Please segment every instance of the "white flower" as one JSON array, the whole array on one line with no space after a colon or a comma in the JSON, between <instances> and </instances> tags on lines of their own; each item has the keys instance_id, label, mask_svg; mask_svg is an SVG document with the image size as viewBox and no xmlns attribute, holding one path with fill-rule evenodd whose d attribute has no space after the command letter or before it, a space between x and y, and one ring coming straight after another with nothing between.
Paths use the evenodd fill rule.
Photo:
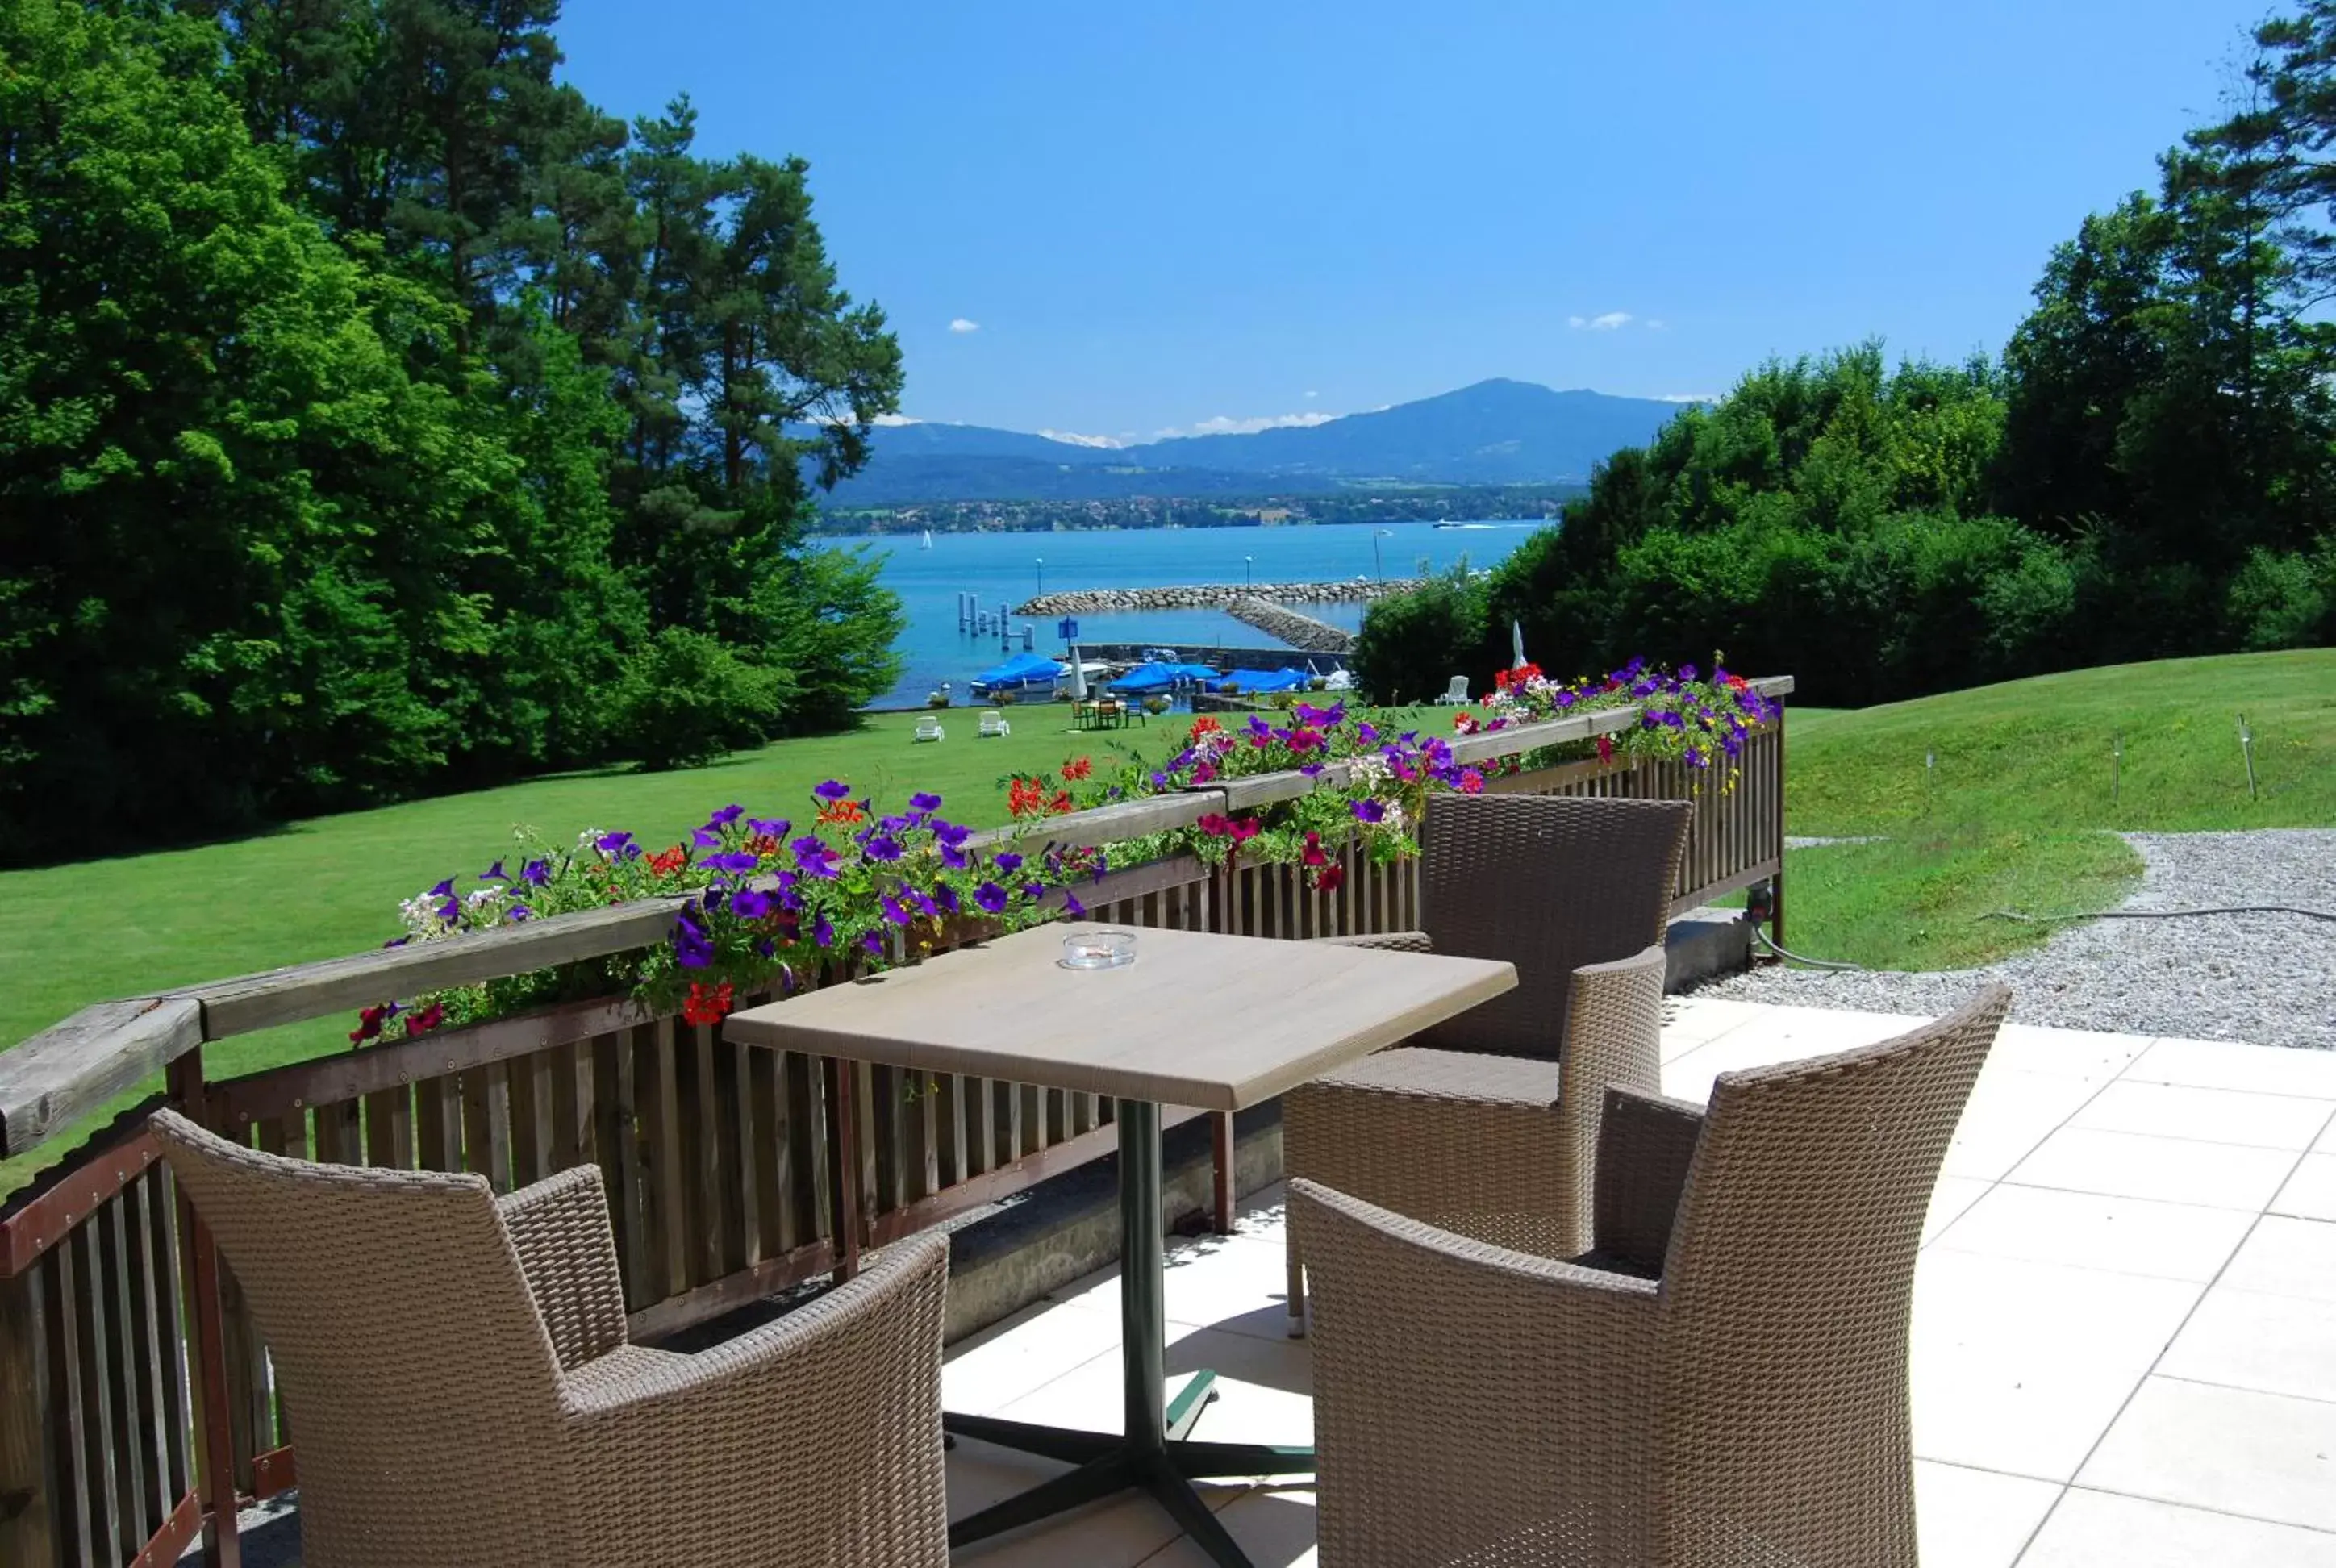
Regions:
<instances>
[{"instance_id":1,"label":"white flower","mask_svg":"<svg viewBox=\"0 0 2336 1568\"><path fill-rule=\"evenodd\" d=\"M491 886L474 891L466 896L463 902L474 909L492 903L502 896L502 891L500 887Z\"/></svg>"}]
</instances>

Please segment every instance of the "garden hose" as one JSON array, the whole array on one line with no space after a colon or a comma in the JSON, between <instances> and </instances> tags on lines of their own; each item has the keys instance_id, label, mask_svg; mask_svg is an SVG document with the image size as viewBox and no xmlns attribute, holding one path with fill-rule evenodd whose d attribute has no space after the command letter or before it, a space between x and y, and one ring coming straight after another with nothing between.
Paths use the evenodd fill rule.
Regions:
<instances>
[{"instance_id":1,"label":"garden hose","mask_svg":"<svg viewBox=\"0 0 2336 1568\"><path fill-rule=\"evenodd\" d=\"M2029 923L2052 923L2102 919L2166 919L2216 915L2258 913L2283 913L2336 922L2336 911L2326 911L2299 906L2266 904L2237 906L2217 906L2169 910L2115 910L2094 911L2075 911L2034 915L2010 911L1994 911L1981 918L1997 918Z\"/></svg>"},{"instance_id":2,"label":"garden hose","mask_svg":"<svg viewBox=\"0 0 2336 1568\"><path fill-rule=\"evenodd\" d=\"M1752 934L1774 955L1787 961L1823 970L1865 972L1863 965L1808 958L1791 952L1774 942L1757 922L1751 924Z\"/></svg>"}]
</instances>

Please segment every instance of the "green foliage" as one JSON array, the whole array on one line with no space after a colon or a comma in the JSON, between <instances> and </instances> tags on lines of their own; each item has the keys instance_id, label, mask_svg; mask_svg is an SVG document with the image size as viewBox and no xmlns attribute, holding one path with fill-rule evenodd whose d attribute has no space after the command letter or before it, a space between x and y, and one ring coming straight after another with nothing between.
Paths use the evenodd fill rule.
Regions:
<instances>
[{"instance_id":1,"label":"green foliage","mask_svg":"<svg viewBox=\"0 0 2336 1568\"><path fill-rule=\"evenodd\" d=\"M1356 646L1354 667L1359 686L1383 701L1419 700L1445 690L1450 675L1481 670L1479 649L1485 640L1485 593L1482 581L1471 578L1465 559L1450 571L1429 579L1412 591L1376 602L1368 611Z\"/></svg>"},{"instance_id":2,"label":"green foliage","mask_svg":"<svg viewBox=\"0 0 2336 1568\"><path fill-rule=\"evenodd\" d=\"M206 0L122 8L25 0L0 16L0 862L119 839L166 838L620 755L667 766L685 756L840 724L891 680L900 608L864 565L799 547L811 494L863 463L870 424L898 404L900 357L880 312L841 291L812 219L804 165L697 158L686 101L633 137L553 78L555 3L458 0Z\"/></svg>"},{"instance_id":3,"label":"green foliage","mask_svg":"<svg viewBox=\"0 0 2336 1568\"><path fill-rule=\"evenodd\" d=\"M789 687L783 674L745 662L730 647L710 635L670 626L653 636L626 667L616 704L622 753L653 769L696 765L764 738L783 710Z\"/></svg>"}]
</instances>

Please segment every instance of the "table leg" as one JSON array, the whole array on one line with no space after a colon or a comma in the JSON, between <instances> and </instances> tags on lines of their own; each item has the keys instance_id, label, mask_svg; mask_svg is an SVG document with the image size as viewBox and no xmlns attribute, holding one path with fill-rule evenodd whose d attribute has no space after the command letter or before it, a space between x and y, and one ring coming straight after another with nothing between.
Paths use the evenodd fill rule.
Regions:
<instances>
[{"instance_id":1,"label":"table leg","mask_svg":"<svg viewBox=\"0 0 2336 1568\"><path fill-rule=\"evenodd\" d=\"M1192 1486L1192 1479L1224 1475L1306 1474L1315 1466L1312 1448L1196 1442L1184 1437L1216 1392L1214 1372L1198 1372L1172 1406L1165 1399L1164 1236L1159 1106L1121 1099L1116 1104L1122 1232L1122 1342L1124 1426L1119 1437L978 1417L945 1415L948 1431L1074 1464L1079 1467L956 1523L949 1534L952 1549L1036 1522L1129 1486L1150 1493L1221 1568L1251 1568L1248 1560Z\"/></svg>"}]
</instances>

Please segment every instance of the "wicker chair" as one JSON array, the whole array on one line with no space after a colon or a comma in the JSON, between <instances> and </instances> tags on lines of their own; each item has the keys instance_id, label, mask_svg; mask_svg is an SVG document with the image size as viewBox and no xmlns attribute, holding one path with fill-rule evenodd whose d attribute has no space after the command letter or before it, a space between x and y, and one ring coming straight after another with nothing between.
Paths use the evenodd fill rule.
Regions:
<instances>
[{"instance_id":1,"label":"wicker chair","mask_svg":"<svg viewBox=\"0 0 2336 1568\"><path fill-rule=\"evenodd\" d=\"M1556 1257L1590 1245L1591 1177L1602 1092L1608 1084L1658 1089L1665 925L1691 806L1686 802L1515 795L1438 796L1426 814L1420 867L1425 931L1346 940L1513 961L1519 987L1404 1046L1352 1063L1291 1091L1282 1100L1287 1173L1472 1237ZM1303 1333L1302 1251L1292 1245L1290 1264L1290 1332Z\"/></svg>"},{"instance_id":2,"label":"wicker chair","mask_svg":"<svg viewBox=\"0 0 2336 1568\"><path fill-rule=\"evenodd\" d=\"M1291 1219L1314 1273L1317 1296L1313 1356L1321 1561L1329 1568L1468 1563L1511 1568L1916 1568L1907 1364L1913 1278L1922 1227L1944 1152L2010 1001L1996 987L1938 1022L1861 1051L1720 1076L1708 1110L1621 1089L1609 1091L1599 1153L1596 1251L1564 1262L1458 1236L1303 1181L1291 1183Z\"/></svg>"},{"instance_id":3,"label":"wicker chair","mask_svg":"<svg viewBox=\"0 0 2336 1568\"><path fill-rule=\"evenodd\" d=\"M944 1568L947 1559L939 1376L948 1240L933 1235L899 1242L853 1281L784 1319L695 1356L629 1346L614 1244L597 1167L577 1167L498 1200L482 1176L313 1164L229 1144L167 1110L152 1119L174 1173L233 1267L270 1353L297 1452L304 1561L312 1568L446 1568L464 1564L844 1564Z\"/></svg>"}]
</instances>

